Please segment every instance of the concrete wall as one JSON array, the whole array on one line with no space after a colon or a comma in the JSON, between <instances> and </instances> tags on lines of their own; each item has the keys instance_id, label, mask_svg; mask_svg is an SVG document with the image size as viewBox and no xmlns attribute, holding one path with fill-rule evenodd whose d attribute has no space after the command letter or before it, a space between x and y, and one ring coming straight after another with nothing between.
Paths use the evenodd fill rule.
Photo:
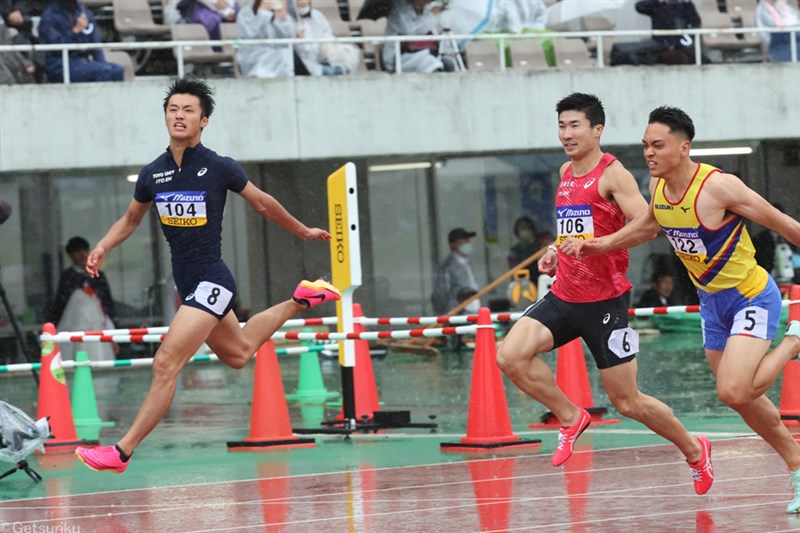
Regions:
<instances>
[{"instance_id":1,"label":"concrete wall","mask_svg":"<svg viewBox=\"0 0 800 533\"><path fill-rule=\"evenodd\" d=\"M793 64L733 64L729 65L654 67L619 67L579 71L474 73L394 76L382 74L333 78L303 78L268 80L215 79L218 107L204 136L204 144L244 162L359 158L375 156L400 155L486 153L557 147L555 102L572 91L592 92L602 97L609 117L603 143L609 145L639 144L649 110L663 103L683 107L694 119L698 133L695 142L800 138L800 66ZM0 172L130 166L133 173L167 146L161 104L168 81L144 80L131 83L28 86L0 86Z\"/></svg>"}]
</instances>

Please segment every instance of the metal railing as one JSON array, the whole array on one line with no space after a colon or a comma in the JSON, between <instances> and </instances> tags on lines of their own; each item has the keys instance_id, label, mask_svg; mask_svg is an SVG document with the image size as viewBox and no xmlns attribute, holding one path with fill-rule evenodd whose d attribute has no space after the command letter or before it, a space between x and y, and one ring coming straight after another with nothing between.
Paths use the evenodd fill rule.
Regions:
<instances>
[{"instance_id":1,"label":"metal railing","mask_svg":"<svg viewBox=\"0 0 800 533\"><path fill-rule=\"evenodd\" d=\"M126 51L141 50L173 49L177 65L177 74L180 78L185 72L184 50L193 46L230 46L235 47L258 45L287 46L293 51L294 46L315 43L325 43L378 44L395 46L395 73L402 73L402 66L399 60L403 43L426 41L452 41L460 43L477 40L498 41L499 70L506 70L506 42L517 40L530 40L576 38L595 39L597 52L595 61L597 68L604 68L603 43L605 39L622 37L640 41L642 37L691 35L693 39L695 65L702 64L703 50L702 35L726 35L787 33L791 35L790 43L791 63L798 64L797 35L800 31L800 26L782 28L703 28L680 30L651 30L546 32L518 34L480 34L476 35L450 34L415 36L357 36L322 39L257 39L162 41L112 42L69 44L0 45L0 54L13 51L26 52L44 52L61 51L64 75L63 83L70 83L68 53L73 51L101 49ZM458 47L463 51L463 46Z\"/></svg>"}]
</instances>

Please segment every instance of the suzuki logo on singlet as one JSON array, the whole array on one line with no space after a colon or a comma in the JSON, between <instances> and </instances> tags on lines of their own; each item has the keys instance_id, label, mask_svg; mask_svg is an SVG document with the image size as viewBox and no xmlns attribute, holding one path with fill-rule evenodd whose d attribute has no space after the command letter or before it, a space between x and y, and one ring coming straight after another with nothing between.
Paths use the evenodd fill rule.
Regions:
<instances>
[{"instance_id":1,"label":"suzuki logo on singlet","mask_svg":"<svg viewBox=\"0 0 800 533\"><path fill-rule=\"evenodd\" d=\"M204 167L198 171L197 176L199 177L205 175L207 171L207 169L208 168Z\"/></svg>"},{"instance_id":2,"label":"suzuki logo on singlet","mask_svg":"<svg viewBox=\"0 0 800 533\"><path fill-rule=\"evenodd\" d=\"M591 178L585 183L584 183L583 187L584 189L588 189L595 181L595 178Z\"/></svg>"},{"instance_id":3,"label":"suzuki logo on singlet","mask_svg":"<svg viewBox=\"0 0 800 533\"><path fill-rule=\"evenodd\" d=\"M669 205L659 204L654 204L654 209L659 210L665 210L669 211L673 210L673 207Z\"/></svg>"}]
</instances>

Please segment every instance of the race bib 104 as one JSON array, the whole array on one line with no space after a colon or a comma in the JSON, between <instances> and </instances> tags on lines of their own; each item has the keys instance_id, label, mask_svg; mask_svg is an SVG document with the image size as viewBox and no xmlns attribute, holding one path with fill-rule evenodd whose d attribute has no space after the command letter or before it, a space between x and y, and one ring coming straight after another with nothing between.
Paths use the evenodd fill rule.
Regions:
<instances>
[{"instance_id":1,"label":"race bib 104","mask_svg":"<svg viewBox=\"0 0 800 533\"><path fill-rule=\"evenodd\" d=\"M663 230L666 236L673 247L676 253L682 260L690 262L705 262L707 255L707 251L703 242L696 228L672 228L664 227Z\"/></svg>"},{"instance_id":2,"label":"race bib 104","mask_svg":"<svg viewBox=\"0 0 800 533\"><path fill-rule=\"evenodd\" d=\"M557 222L557 244L560 245L568 237L572 237L583 240L589 239L594 237L594 229L591 205L587 204L585 205L564 206L556 208Z\"/></svg>"},{"instance_id":3,"label":"race bib 104","mask_svg":"<svg viewBox=\"0 0 800 533\"><path fill-rule=\"evenodd\" d=\"M206 191L176 191L175 192L157 193L155 197L155 204L162 224L170 226L197 227L207 225L206 204Z\"/></svg>"}]
</instances>

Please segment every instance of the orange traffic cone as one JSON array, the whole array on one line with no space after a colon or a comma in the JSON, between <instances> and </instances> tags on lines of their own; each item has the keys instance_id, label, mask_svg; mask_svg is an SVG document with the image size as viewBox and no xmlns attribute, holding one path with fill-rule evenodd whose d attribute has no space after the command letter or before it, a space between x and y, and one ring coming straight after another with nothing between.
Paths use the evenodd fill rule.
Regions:
<instances>
[{"instance_id":1,"label":"orange traffic cone","mask_svg":"<svg viewBox=\"0 0 800 533\"><path fill-rule=\"evenodd\" d=\"M42 344L40 381L38 395L38 408L37 419L47 417L53 438L44 442L45 450L61 448L65 451L69 451L79 445L99 445L99 440L78 439L71 409L70 397L62 364L60 349L58 343L47 341ZM56 333L55 326L51 323L46 323L43 327L43 333L52 335Z\"/></svg>"},{"instance_id":2,"label":"orange traffic cone","mask_svg":"<svg viewBox=\"0 0 800 533\"><path fill-rule=\"evenodd\" d=\"M493 325L489 309L484 307L480 309L478 316L478 328L476 339L467 426L467 435L460 442L440 443L442 451L485 451L498 448L523 448L540 446L542 440L520 440L519 436L513 434L507 404L502 376L496 362L496 344Z\"/></svg>"},{"instance_id":3,"label":"orange traffic cone","mask_svg":"<svg viewBox=\"0 0 800 533\"><path fill-rule=\"evenodd\" d=\"M795 360L790 362L784 367L779 414L784 425L788 427L796 427L800 426L800 386L800 362ZM795 320L800 320L800 304L791 304L789 308L788 318L788 322ZM789 297L790 301L795 301L800 300L800 285L792 285L789 290Z\"/></svg>"},{"instance_id":4,"label":"orange traffic cone","mask_svg":"<svg viewBox=\"0 0 800 533\"><path fill-rule=\"evenodd\" d=\"M257 351L251 419L250 434L244 441L235 441L227 442L227 446L230 451L255 450L264 448L313 447L316 441L312 438L301 438L293 434L276 352L273 341L269 340Z\"/></svg>"},{"instance_id":5,"label":"orange traffic cone","mask_svg":"<svg viewBox=\"0 0 800 533\"><path fill-rule=\"evenodd\" d=\"M556 382L558 386L570 400L578 406L587 410L591 416L592 424L613 424L620 423L620 419L613 419L603 420L602 417L607 413L607 409L594 407L593 398L588 376L581 339L578 338L560 347L557 354ZM542 416L541 423L530 424L530 428L560 428L560 421L553 413L549 412Z\"/></svg>"},{"instance_id":6,"label":"orange traffic cone","mask_svg":"<svg viewBox=\"0 0 800 533\"><path fill-rule=\"evenodd\" d=\"M358 421L373 420L375 411L380 410L379 399L369 346L367 340L355 340L355 365L353 372L356 417ZM361 305L356 303L353 306L353 316L357 318L363 316ZM363 324L356 323L354 327L354 332L359 334L367 330ZM336 420L344 420L344 405Z\"/></svg>"},{"instance_id":7,"label":"orange traffic cone","mask_svg":"<svg viewBox=\"0 0 800 533\"><path fill-rule=\"evenodd\" d=\"M517 458L511 457L485 461L469 461L468 465L472 479L481 531L508 531L509 523L513 491L514 468Z\"/></svg>"}]
</instances>

